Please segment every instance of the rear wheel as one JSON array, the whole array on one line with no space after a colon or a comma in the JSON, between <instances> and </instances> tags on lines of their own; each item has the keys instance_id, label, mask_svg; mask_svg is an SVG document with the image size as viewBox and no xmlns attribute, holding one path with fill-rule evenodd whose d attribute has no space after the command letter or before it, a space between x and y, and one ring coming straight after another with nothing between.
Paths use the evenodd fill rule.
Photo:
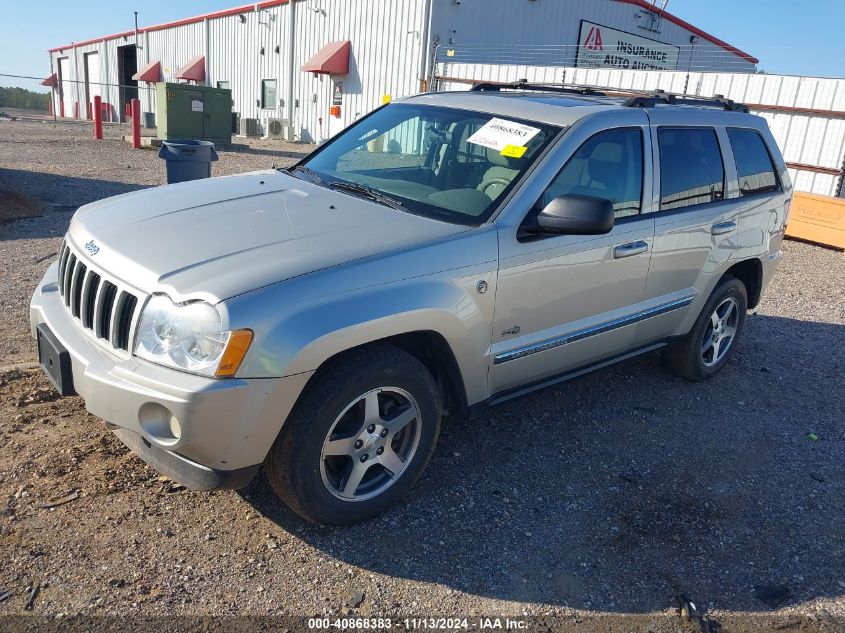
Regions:
<instances>
[{"instance_id":1,"label":"rear wheel","mask_svg":"<svg viewBox=\"0 0 845 633\"><path fill-rule=\"evenodd\" d=\"M701 381L708 379L720 371L734 352L737 341L743 331L747 309L747 292L743 283L734 277L725 277L717 286L706 303L689 334L672 344L664 355L669 369L688 380Z\"/></svg>"},{"instance_id":2,"label":"rear wheel","mask_svg":"<svg viewBox=\"0 0 845 633\"><path fill-rule=\"evenodd\" d=\"M268 479L276 494L297 513L310 521L332 525L351 524L376 516L405 496L423 471L433 451L439 431L441 412L437 385L427 369L416 358L397 348L384 347L355 354L317 375L290 415L265 462Z\"/></svg>"}]
</instances>

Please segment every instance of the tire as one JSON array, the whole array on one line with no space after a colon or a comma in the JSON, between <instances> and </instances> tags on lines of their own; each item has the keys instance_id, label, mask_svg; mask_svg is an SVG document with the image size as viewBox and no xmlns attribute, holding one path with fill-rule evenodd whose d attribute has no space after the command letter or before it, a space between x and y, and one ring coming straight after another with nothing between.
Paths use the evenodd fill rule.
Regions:
<instances>
[{"instance_id":1,"label":"tire","mask_svg":"<svg viewBox=\"0 0 845 633\"><path fill-rule=\"evenodd\" d=\"M721 370L733 354L744 327L747 309L747 292L743 282L731 276L725 276L713 291L692 328L687 335L671 344L663 355L669 370L678 375L691 381L700 382L711 378ZM717 310L721 313L724 322L716 328ZM735 315L730 314L727 310L731 305ZM729 335L732 327L733 334Z\"/></svg>"},{"instance_id":2,"label":"tire","mask_svg":"<svg viewBox=\"0 0 845 633\"><path fill-rule=\"evenodd\" d=\"M351 525L379 515L406 496L425 468L433 452L439 433L441 414L441 399L437 385L426 367L412 355L390 345L353 354L317 373L295 406L265 460L265 471L271 487L280 499L305 520L325 525Z\"/></svg>"}]
</instances>

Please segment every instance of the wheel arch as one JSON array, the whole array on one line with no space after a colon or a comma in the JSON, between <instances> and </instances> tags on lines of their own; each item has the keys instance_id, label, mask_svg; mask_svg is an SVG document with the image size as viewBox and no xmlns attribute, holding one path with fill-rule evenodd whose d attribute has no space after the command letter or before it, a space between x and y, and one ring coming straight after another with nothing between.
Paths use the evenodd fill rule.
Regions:
<instances>
[{"instance_id":1,"label":"wheel arch","mask_svg":"<svg viewBox=\"0 0 845 633\"><path fill-rule=\"evenodd\" d=\"M303 390L303 394L327 370L353 355L367 350L384 346L391 346L402 350L419 360L429 371L437 384L441 394L444 412L466 416L468 411L468 400L466 386L455 354L445 337L441 333L431 330L414 330L372 340L337 352L324 360L311 377Z\"/></svg>"},{"instance_id":2,"label":"wheel arch","mask_svg":"<svg viewBox=\"0 0 845 633\"><path fill-rule=\"evenodd\" d=\"M763 281L763 269L762 264L758 258L752 258L735 263L726 270L722 277L730 276L739 279L745 286L748 297L748 308L751 309L756 307L759 303L761 296Z\"/></svg>"}]
</instances>

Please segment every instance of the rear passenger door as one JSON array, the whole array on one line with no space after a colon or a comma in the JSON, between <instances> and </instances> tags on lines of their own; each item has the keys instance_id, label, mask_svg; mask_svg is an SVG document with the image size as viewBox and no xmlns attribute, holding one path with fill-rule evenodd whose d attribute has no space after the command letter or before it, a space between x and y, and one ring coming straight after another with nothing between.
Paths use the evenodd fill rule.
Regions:
<instances>
[{"instance_id":1,"label":"rear passenger door","mask_svg":"<svg viewBox=\"0 0 845 633\"><path fill-rule=\"evenodd\" d=\"M728 191L729 183L735 183L733 161L726 158L730 150L724 126L690 125L690 108L655 108L649 111L654 152L654 197L652 203L655 231L651 262L643 300L655 315L637 325L636 341L641 345L671 336L685 333L706 300L706 292L713 277L736 249L737 221L737 206L732 192Z\"/></svg>"}]
</instances>

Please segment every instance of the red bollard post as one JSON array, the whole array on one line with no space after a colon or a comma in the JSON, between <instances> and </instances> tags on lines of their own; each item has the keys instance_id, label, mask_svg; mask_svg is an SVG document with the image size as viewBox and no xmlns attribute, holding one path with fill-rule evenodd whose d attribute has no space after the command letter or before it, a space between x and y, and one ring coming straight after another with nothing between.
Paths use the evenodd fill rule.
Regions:
<instances>
[{"instance_id":1,"label":"red bollard post","mask_svg":"<svg viewBox=\"0 0 845 633\"><path fill-rule=\"evenodd\" d=\"M77 101L75 102L74 103L74 117L75 119L79 119L79 102Z\"/></svg>"},{"instance_id":2,"label":"red bollard post","mask_svg":"<svg viewBox=\"0 0 845 633\"><path fill-rule=\"evenodd\" d=\"M93 109L94 131L94 139L103 139L102 112L102 102L101 97L98 95L93 97Z\"/></svg>"},{"instance_id":3,"label":"red bollard post","mask_svg":"<svg viewBox=\"0 0 845 633\"><path fill-rule=\"evenodd\" d=\"M132 130L132 138L133 148L137 149L141 148L141 134L140 115L141 117L140 103L140 99L131 99L131 106Z\"/></svg>"}]
</instances>

